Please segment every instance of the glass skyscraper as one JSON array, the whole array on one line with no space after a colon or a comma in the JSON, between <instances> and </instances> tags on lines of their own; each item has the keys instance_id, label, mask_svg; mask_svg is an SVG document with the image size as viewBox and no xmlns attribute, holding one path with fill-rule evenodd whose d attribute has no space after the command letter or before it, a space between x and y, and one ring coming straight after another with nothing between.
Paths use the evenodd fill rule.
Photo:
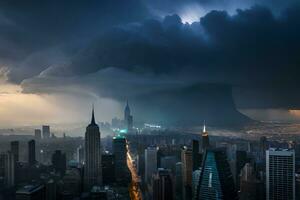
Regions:
<instances>
[{"instance_id":1,"label":"glass skyscraper","mask_svg":"<svg viewBox=\"0 0 300 200\"><path fill-rule=\"evenodd\" d=\"M266 151L266 192L267 200L295 200L295 155L294 150L282 149L277 149L271 148Z\"/></svg>"},{"instance_id":2,"label":"glass skyscraper","mask_svg":"<svg viewBox=\"0 0 300 200\"><path fill-rule=\"evenodd\" d=\"M226 157L226 153L222 150L215 150L207 149L205 155L200 176L199 181L196 197L197 200L233 200L237 199L237 194L235 190L233 177Z\"/></svg>"}]
</instances>

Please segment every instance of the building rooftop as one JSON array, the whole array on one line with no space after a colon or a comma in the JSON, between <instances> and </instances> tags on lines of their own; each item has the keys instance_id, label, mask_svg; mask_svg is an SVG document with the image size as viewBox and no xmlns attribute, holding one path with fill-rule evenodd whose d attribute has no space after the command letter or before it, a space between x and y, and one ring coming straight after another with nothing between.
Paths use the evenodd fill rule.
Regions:
<instances>
[{"instance_id":1,"label":"building rooftop","mask_svg":"<svg viewBox=\"0 0 300 200\"><path fill-rule=\"evenodd\" d=\"M44 186L45 185L40 185L40 184L38 185L26 185L21 188L15 192L17 193L15 194L31 194L43 188Z\"/></svg>"},{"instance_id":2,"label":"building rooftop","mask_svg":"<svg viewBox=\"0 0 300 200\"><path fill-rule=\"evenodd\" d=\"M277 148L269 148L268 151L282 151L293 152L294 150L293 149L289 149Z\"/></svg>"},{"instance_id":3,"label":"building rooftop","mask_svg":"<svg viewBox=\"0 0 300 200\"><path fill-rule=\"evenodd\" d=\"M115 140L116 139L125 139L125 136L119 135L116 136L112 138Z\"/></svg>"}]
</instances>

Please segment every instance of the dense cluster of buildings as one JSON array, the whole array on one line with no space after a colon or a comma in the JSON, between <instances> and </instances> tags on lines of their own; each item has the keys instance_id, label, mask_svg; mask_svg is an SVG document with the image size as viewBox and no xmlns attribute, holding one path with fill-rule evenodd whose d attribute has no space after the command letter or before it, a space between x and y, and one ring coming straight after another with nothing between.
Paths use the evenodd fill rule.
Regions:
<instances>
[{"instance_id":1,"label":"dense cluster of buildings","mask_svg":"<svg viewBox=\"0 0 300 200\"><path fill-rule=\"evenodd\" d=\"M187 200L191 199L196 200L227 199L255 200L264 199L270 200L287 199L294 200L300 198L299 193L300 187L298 174L300 169L299 162L299 146L295 143L280 143L268 141L266 137L261 137L259 141L235 140L237 139L228 140L222 138L210 138L204 126L201 138L199 135L188 136L184 139L171 134L170 135L165 131L166 136L157 135L157 133L137 136L128 136L128 141L136 141L137 163L138 174L142 177L141 182L141 186L145 199L169 200L170 199ZM138 150L141 148L146 150Z\"/></svg>"},{"instance_id":2,"label":"dense cluster of buildings","mask_svg":"<svg viewBox=\"0 0 300 200\"><path fill-rule=\"evenodd\" d=\"M190 134L164 129L157 125L146 125L144 129L138 129L133 126L133 118L127 101L124 113L124 120L112 119L112 126L117 130L114 137L101 138L100 128L96 122L93 108L91 120L86 129L84 138L57 138L50 131L50 126L43 125L41 129L35 129L33 137L21 141L14 139L9 142L9 150L0 153L0 199L15 200L63 200L92 199L179 200L264 200L294 200L300 198L300 146L295 142L279 143L275 141L268 141L267 137L262 137L257 141L249 141L244 139L210 136L204 123L202 134ZM26 150L26 160L22 159L24 154Z\"/></svg>"},{"instance_id":3,"label":"dense cluster of buildings","mask_svg":"<svg viewBox=\"0 0 300 200\"><path fill-rule=\"evenodd\" d=\"M90 123L86 128L85 136L83 142L73 149L74 156L67 156L65 152L68 148L63 146L59 149L52 150L50 159L43 154L50 148L51 143L56 141L55 137L50 131L50 126L43 125L41 129L35 129L33 137L27 143L27 161L19 161L20 147L20 141L11 141L9 150L0 154L0 199L33 200L53 200L94 199L129 199L130 195L128 190L128 186L131 182L131 175L127 165L127 141L125 137L118 135L112 139L112 151L104 151L101 142L101 137L99 127L96 122L93 109ZM132 127L132 117L128 103L127 104L125 110L124 126L128 128ZM43 146L40 151L36 151L36 142L42 142L39 146ZM68 140L64 137L63 140L66 144Z\"/></svg>"}]
</instances>

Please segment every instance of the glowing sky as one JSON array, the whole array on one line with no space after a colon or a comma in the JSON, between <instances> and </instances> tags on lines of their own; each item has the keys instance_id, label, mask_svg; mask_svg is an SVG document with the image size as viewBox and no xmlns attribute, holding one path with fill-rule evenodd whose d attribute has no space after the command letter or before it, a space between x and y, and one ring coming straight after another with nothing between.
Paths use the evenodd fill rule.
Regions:
<instances>
[{"instance_id":1,"label":"glowing sky","mask_svg":"<svg viewBox=\"0 0 300 200\"><path fill-rule=\"evenodd\" d=\"M99 99L88 97L82 97L69 95L55 94L32 94L22 93L21 87L17 85L9 84L1 82L0 87L0 127L8 127L32 125L40 126L42 124L60 123L58 124L82 122L88 123L90 119L91 108L93 103L95 104L96 115L98 121L105 121L110 122L111 119L116 116L120 116L122 108L120 104L112 100L103 98Z\"/></svg>"}]
</instances>

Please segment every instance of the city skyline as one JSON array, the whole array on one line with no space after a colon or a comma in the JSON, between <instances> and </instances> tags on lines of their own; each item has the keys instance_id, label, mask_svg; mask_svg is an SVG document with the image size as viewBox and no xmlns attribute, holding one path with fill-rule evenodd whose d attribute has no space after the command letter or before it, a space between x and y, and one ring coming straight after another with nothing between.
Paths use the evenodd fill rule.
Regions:
<instances>
[{"instance_id":1,"label":"city skyline","mask_svg":"<svg viewBox=\"0 0 300 200\"><path fill-rule=\"evenodd\" d=\"M0 0L0 200L296 200L300 199L300 58L300 0L294 0L57 0Z\"/></svg>"}]
</instances>

